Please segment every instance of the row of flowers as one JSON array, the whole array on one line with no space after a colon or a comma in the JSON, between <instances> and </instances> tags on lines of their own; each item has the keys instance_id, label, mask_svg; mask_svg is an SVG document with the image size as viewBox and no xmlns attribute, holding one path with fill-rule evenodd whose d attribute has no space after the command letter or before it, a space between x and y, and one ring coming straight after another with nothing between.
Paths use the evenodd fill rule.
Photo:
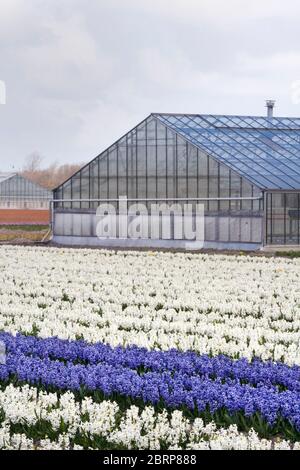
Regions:
<instances>
[{"instance_id":1,"label":"row of flowers","mask_svg":"<svg viewBox=\"0 0 300 470\"><path fill-rule=\"evenodd\" d=\"M85 398L79 402L71 392L66 392L60 395L56 393L48 393L29 386L17 387L10 385L0 392L0 407L2 419L0 427L0 449L39 449L43 450L58 449L76 449L74 450L105 448L173 449L230 450L292 450L300 450L299 442L294 444L288 441L277 438L270 440L262 439L252 430L246 433L240 433L235 425L227 428L218 428L213 422L205 425L201 419L197 418L193 421L188 420L178 409L169 414L165 411L158 412L152 407L145 407L141 409L133 405L123 412L114 401L95 402L90 398Z\"/></svg>"},{"instance_id":2,"label":"row of flowers","mask_svg":"<svg viewBox=\"0 0 300 470\"><path fill-rule=\"evenodd\" d=\"M91 343L105 342L113 346L124 346L135 345L149 349L168 350L174 348L184 351L194 350L201 354L224 355L249 359L257 356L263 360L281 361L291 365L300 363L300 305L299 260L269 259L261 257L216 256L156 253L113 253L83 250L38 249L38 262L36 249L27 248L1 247L0 272L0 329L14 334L19 331L44 337L57 336L64 339L75 339L82 338Z\"/></svg>"},{"instance_id":3,"label":"row of flowers","mask_svg":"<svg viewBox=\"0 0 300 470\"><path fill-rule=\"evenodd\" d=\"M6 364L0 367L0 378L4 383L17 378L19 382L25 382L49 388L54 387L61 390L100 392L106 397L116 396L125 397L131 400L142 400L145 404L160 405L173 409L185 407L196 414L208 412L212 415L225 409L229 416L241 414L251 420L255 420L257 413L265 423L265 429L276 427L281 423L280 429L283 433L286 424L292 425L295 435L300 431L300 392L288 390L281 391L275 386L261 380L255 387L250 384L241 383L238 377L217 377L211 378L206 375L200 375L177 371L147 372L142 373L121 365L104 363L83 365L67 361L63 362L52 359L27 356L18 350L7 354Z\"/></svg>"},{"instance_id":4,"label":"row of flowers","mask_svg":"<svg viewBox=\"0 0 300 470\"><path fill-rule=\"evenodd\" d=\"M118 347L114 348L103 343L89 344L84 341L71 341L54 338L43 339L32 336L26 336L19 334L13 336L8 333L0 333L0 340L6 345L6 350L11 356L20 355L45 359L65 361L76 364L77 363L89 365L105 364L109 366L120 367L136 370L141 373L150 372L176 372L190 376L200 376L211 379L231 379L256 385L264 384L266 386L278 385L285 389L296 392L300 392L300 366L290 367L282 363L264 362L257 360L249 362L245 359L233 360L223 355L214 357L200 356L193 352L181 352L177 350L163 351L151 351L133 346L125 348Z\"/></svg>"}]
</instances>

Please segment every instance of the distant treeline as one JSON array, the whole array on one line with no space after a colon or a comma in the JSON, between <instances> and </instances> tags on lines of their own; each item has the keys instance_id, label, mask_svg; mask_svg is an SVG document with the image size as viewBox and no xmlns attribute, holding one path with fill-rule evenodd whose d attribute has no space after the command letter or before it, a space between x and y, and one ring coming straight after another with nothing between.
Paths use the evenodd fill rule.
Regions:
<instances>
[{"instance_id":1,"label":"distant treeline","mask_svg":"<svg viewBox=\"0 0 300 470\"><path fill-rule=\"evenodd\" d=\"M82 165L80 164L62 164L54 163L46 167L43 164L43 158L37 154L33 154L28 157L25 164L22 169L21 174L25 177L38 184L48 189L53 189L62 183L80 169Z\"/></svg>"}]
</instances>

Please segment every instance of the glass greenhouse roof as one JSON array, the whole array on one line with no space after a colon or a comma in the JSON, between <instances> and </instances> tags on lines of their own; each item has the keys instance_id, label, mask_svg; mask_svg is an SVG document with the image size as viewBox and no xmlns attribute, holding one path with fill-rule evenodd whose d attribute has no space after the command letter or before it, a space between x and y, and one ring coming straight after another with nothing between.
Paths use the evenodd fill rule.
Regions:
<instances>
[{"instance_id":1,"label":"glass greenhouse roof","mask_svg":"<svg viewBox=\"0 0 300 470\"><path fill-rule=\"evenodd\" d=\"M50 199L52 198L52 191L51 191L28 179L16 173L8 173L0 172L0 197L12 197L16 196L21 197L33 196L45 198Z\"/></svg>"},{"instance_id":2,"label":"glass greenhouse roof","mask_svg":"<svg viewBox=\"0 0 300 470\"><path fill-rule=\"evenodd\" d=\"M238 116L192 115L176 114L153 114L157 119L169 128L219 161L222 162L261 189L281 189L285 190L300 189L300 118L273 118Z\"/></svg>"},{"instance_id":3,"label":"glass greenhouse roof","mask_svg":"<svg viewBox=\"0 0 300 470\"><path fill-rule=\"evenodd\" d=\"M17 174L13 173L8 173L0 172L0 184L5 181L11 178Z\"/></svg>"}]
</instances>

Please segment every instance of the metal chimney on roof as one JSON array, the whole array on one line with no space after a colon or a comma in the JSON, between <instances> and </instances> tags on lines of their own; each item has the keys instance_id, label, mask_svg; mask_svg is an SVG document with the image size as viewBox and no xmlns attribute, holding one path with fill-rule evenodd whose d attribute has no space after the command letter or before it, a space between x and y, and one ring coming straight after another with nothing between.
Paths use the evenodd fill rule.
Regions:
<instances>
[{"instance_id":1,"label":"metal chimney on roof","mask_svg":"<svg viewBox=\"0 0 300 470\"><path fill-rule=\"evenodd\" d=\"M273 114L274 108L276 101L272 100L267 100L266 102L266 106L268 111L267 112L268 118L273 118Z\"/></svg>"}]
</instances>

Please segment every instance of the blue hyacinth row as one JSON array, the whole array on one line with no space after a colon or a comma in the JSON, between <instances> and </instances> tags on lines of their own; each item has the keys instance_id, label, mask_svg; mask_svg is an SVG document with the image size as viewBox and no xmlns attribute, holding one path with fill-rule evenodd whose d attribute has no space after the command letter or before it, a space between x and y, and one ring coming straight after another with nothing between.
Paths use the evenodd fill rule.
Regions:
<instances>
[{"instance_id":1,"label":"blue hyacinth row","mask_svg":"<svg viewBox=\"0 0 300 470\"><path fill-rule=\"evenodd\" d=\"M71 341L54 338L43 339L32 336L26 336L19 334L15 337L8 333L0 333L0 340L6 344L7 351L16 354L20 352L27 356L31 356L75 362L79 362L92 365L103 363L114 366L118 365L135 370L139 369L144 371L163 372L178 372L190 375L197 375L209 378L230 379L245 381L253 385L258 385L262 384L266 386L278 385L290 391L300 392L300 366L290 367L282 363L266 362L256 359L250 362L245 359L234 360L223 355L212 357L205 355L201 356L193 352L181 352L177 350L163 351L152 351L134 346L124 348L120 347L114 348L102 343L92 345L82 341Z\"/></svg>"},{"instance_id":2,"label":"blue hyacinth row","mask_svg":"<svg viewBox=\"0 0 300 470\"><path fill-rule=\"evenodd\" d=\"M244 360L234 361L223 356L212 358L191 353L181 353L177 351L159 352L152 352L133 347L127 348L112 348L103 344L89 345L81 341L64 341L56 338L40 339L18 335L16 338L3 332L0 338L7 346L7 361L5 365L0 366L0 380L6 381L14 377L23 382L66 390L100 391L107 397L118 395L156 405L160 403L171 408L186 407L192 411L202 412L209 409L211 413L225 409L232 415L240 411L249 417L257 413L272 427L279 418L287 419L296 430L300 432L300 412L299 367L289 367L282 364L264 363L257 361L250 363ZM85 363L74 363L82 360Z\"/></svg>"}]
</instances>

